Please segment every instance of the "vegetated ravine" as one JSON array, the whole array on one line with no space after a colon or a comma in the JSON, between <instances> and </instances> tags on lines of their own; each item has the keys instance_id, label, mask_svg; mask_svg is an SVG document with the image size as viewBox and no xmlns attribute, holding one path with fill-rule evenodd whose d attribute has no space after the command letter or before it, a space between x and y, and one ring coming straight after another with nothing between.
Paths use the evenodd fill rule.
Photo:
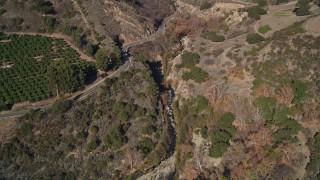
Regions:
<instances>
[{"instance_id":1,"label":"vegetated ravine","mask_svg":"<svg viewBox=\"0 0 320 180\"><path fill-rule=\"evenodd\" d=\"M174 153L176 144L176 135L174 121L174 116L172 108L172 103L175 96L174 90L171 86L167 87L165 85L164 78L161 67L161 62L157 61L152 61L154 62L148 62L148 64L152 72L152 75L158 85L160 90L160 94L164 94L165 95L161 97L161 99L163 106L163 112L164 122L166 125L168 129L169 136L170 138L169 147L166 159L170 158Z\"/></svg>"}]
</instances>

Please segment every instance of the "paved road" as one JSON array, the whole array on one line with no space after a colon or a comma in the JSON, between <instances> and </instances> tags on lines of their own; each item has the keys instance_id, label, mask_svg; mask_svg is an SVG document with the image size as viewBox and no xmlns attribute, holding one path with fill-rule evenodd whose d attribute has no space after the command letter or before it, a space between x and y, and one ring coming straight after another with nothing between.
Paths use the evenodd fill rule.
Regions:
<instances>
[{"instance_id":1,"label":"paved road","mask_svg":"<svg viewBox=\"0 0 320 180\"><path fill-rule=\"evenodd\" d=\"M159 27L157 31L153 34L150 35L150 36L143 38L143 39L128 43L124 44L123 45L122 49L125 51L126 51L132 47L138 45L143 44L143 43L155 40L155 39L164 33L165 29L166 26L165 26L167 22L168 22L177 14L175 13L169 16L165 19L164 19L162 23Z\"/></svg>"},{"instance_id":2,"label":"paved road","mask_svg":"<svg viewBox=\"0 0 320 180\"><path fill-rule=\"evenodd\" d=\"M130 48L137 45L142 44L146 42L154 40L165 31L165 24L173 18L175 14L173 14L165 19L162 24L155 33L151 35L148 37L129 43L123 45L122 49L125 53L125 57L126 61L119 69L105 78L101 80L93 86L81 94L76 96L71 97L68 99L76 101L80 101L91 95L99 89L103 83L106 78L112 78L117 76L122 72L127 70L131 66L132 60L128 53L127 53ZM22 116L28 113L31 109L36 110L41 109L39 110L44 110L50 108L51 108L52 104L47 104L49 105L40 106L22 110L16 111L11 111L5 114L0 114L0 119L2 119L18 117Z\"/></svg>"}]
</instances>

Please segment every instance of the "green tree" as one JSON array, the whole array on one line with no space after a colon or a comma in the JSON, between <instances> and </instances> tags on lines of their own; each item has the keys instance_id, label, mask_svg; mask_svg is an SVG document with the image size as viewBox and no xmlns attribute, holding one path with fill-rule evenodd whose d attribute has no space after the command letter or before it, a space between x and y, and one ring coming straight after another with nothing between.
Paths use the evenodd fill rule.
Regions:
<instances>
[{"instance_id":1,"label":"green tree","mask_svg":"<svg viewBox=\"0 0 320 180\"><path fill-rule=\"evenodd\" d=\"M120 65L121 57L121 51L115 46L113 50L113 51L108 50L104 48L100 48L95 55L96 61L96 65L97 69L99 69L105 71L114 67Z\"/></svg>"},{"instance_id":2,"label":"green tree","mask_svg":"<svg viewBox=\"0 0 320 180\"><path fill-rule=\"evenodd\" d=\"M296 13L297 16L302 16L309 15L310 13L309 8L310 10L309 2L311 1L307 0L299 0L296 5L297 8Z\"/></svg>"},{"instance_id":3,"label":"green tree","mask_svg":"<svg viewBox=\"0 0 320 180\"><path fill-rule=\"evenodd\" d=\"M196 66L195 66L191 68L190 72L186 72L182 75L182 79L186 81L190 79L194 80L197 83L201 83L205 82L208 75L208 73L204 71L200 68Z\"/></svg>"},{"instance_id":4,"label":"green tree","mask_svg":"<svg viewBox=\"0 0 320 180\"><path fill-rule=\"evenodd\" d=\"M41 13L46 14L54 14L55 12L53 5L49 1L39 0L33 0L32 2L33 4L32 9L33 9Z\"/></svg>"},{"instance_id":5,"label":"green tree","mask_svg":"<svg viewBox=\"0 0 320 180\"><path fill-rule=\"evenodd\" d=\"M91 56L95 55L94 54L94 48L92 43L90 42L88 42L86 46L85 52L87 52L85 53Z\"/></svg>"},{"instance_id":6,"label":"green tree","mask_svg":"<svg viewBox=\"0 0 320 180\"><path fill-rule=\"evenodd\" d=\"M181 55L182 61L182 62L180 66L183 67L187 68L191 68L197 64L199 63L200 56L199 55L199 54L191 52L186 51Z\"/></svg>"},{"instance_id":7,"label":"green tree","mask_svg":"<svg viewBox=\"0 0 320 180\"><path fill-rule=\"evenodd\" d=\"M61 115L66 112L67 112L67 111L70 107L71 106L71 102L69 100L62 97L63 98L58 98L60 99L56 100L52 106L52 111L55 113L53 114Z\"/></svg>"},{"instance_id":8,"label":"green tree","mask_svg":"<svg viewBox=\"0 0 320 180\"><path fill-rule=\"evenodd\" d=\"M71 63L65 60L57 60L49 65L47 69L46 76L45 74L48 84L48 89L53 92L57 95L76 91L77 90L84 87L85 79L85 73L74 64Z\"/></svg>"},{"instance_id":9,"label":"green tree","mask_svg":"<svg viewBox=\"0 0 320 180\"><path fill-rule=\"evenodd\" d=\"M202 3L200 7L200 10L203 10L211 8L213 6L212 3L205 1L207 2Z\"/></svg>"},{"instance_id":10,"label":"green tree","mask_svg":"<svg viewBox=\"0 0 320 180\"><path fill-rule=\"evenodd\" d=\"M154 148L155 146L153 142L150 138L143 138L139 143L139 148L141 149L145 156L149 154Z\"/></svg>"},{"instance_id":11,"label":"green tree","mask_svg":"<svg viewBox=\"0 0 320 180\"><path fill-rule=\"evenodd\" d=\"M247 35L246 41L250 44L260 43L261 42L265 40L265 38L260 35L256 33L251 33Z\"/></svg>"},{"instance_id":12,"label":"green tree","mask_svg":"<svg viewBox=\"0 0 320 180\"><path fill-rule=\"evenodd\" d=\"M231 113L225 113L218 121L216 127L216 129L211 132L211 137L212 145L209 150L209 156L216 158L221 157L225 151L226 151L229 146L229 142L234 136L236 132L236 129L232 124L235 118L235 116Z\"/></svg>"},{"instance_id":13,"label":"green tree","mask_svg":"<svg viewBox=\"0 0 320 180\"><path fill-rule=\"evenodd\" d=\"M308 173L307 175L311 177L310 179L319 179L314 177L318 176L317 175L317 173L319 177L320 161L320 134L319 132L315 134L313 138L309 138L308 145L311 153L310 158L310 160L308 164L307 165L306 169Z\"/></svg>"},{"instance_id":14,"label":"green tree","mask_svg":"<svg viewBox=\"0 0 320 180\"><path fill-rule=\"evenodd\" d=\"M71 37L72 35L72 39L76 46L78 47L82 47L82 37L78 32L74 31L73 30Z\"/></svg>"},{"instance_id":15,"label":"green tree","mask_svg":"<svg viewBox=\"0 0 320 180\"><path fill-rule=\"evenodd\" d=\"M255 19L255 20L259 20L260 19L260 15L262 15L267 14L266 10L265 10L258 5L259 6L254 6L247 9L248 15L249 17Z\"/></svg>"},{"instance_id":16,"label":"green tree","mask_svg":"<svg viewBox=\"0 0 320 180\"><path fill-rule=\"evenodd\" d=\"M138 54L134 54L133 59L135 61L140 62L144 62L148 60L144 57L143 53L136 53Z\"/></svg>"},{"instance_id":17,"label":"green tree","mask_svg":"<svg viewBox=\"0 0 320 180\"><path fill-rule=\"evenodd\" d=\"M4 111L8 110L8 105L5 103L0 101L0 111Z\"/></svg>"},{"instance_id":18,"label":"green tree","mask_svg":"<svg viewBox=\"0 0 320 180\"><path fill-rule=\"evenodd\" d=\"M99 145L98 141L99 142L100 141L96 138L93 138L86 146L85 148L86 152L90 152L96 149Z\"/></svg>"},{"instance_id":19,"label":"green tree","mask_svg":"<svg viewBox=\"0 0 320 180\"><path fill-rule=\"evenodd\" d=\"M122 126L118 125L117 125L105 136L104 140L104 144L105 144L107 148L112 148L117 149L121 147L127 140L128 139L124 136L125 132L123 130Z\"/></svg>"},{"instance_id":20,"label":"green tree","mask_svg":"<svg viewBox=\"0 0 320 180\"><path fill-rule=\"evenodd\" d=\"M46 27L46 30L49 32L51 32L55 29L57 21L56 20L56 19L50 16L45 16L43 19L44 23Z\"/></svg>"},{"instance_id":21,"label":"green tree","mask_svg":"<svg viewBox=\"0 0 320 180\"><path fill-rule=\"evenodd\" d=\"M209 31L205 31L202 35L203 38L210 40L214 42L223 42L225 39L225 37L221 35L219 35L214 32Z\"/></svg>"}]
</instances>

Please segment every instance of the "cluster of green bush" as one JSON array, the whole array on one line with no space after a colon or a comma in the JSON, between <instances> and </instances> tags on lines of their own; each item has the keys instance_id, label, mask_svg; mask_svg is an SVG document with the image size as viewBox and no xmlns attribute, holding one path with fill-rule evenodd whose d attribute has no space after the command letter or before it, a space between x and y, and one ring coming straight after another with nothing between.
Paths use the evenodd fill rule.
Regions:
<instances>
[{"instance_id":1,"label":"cluster of green bush","mask_svg":"<svg viewBox=\"0 0 320 180\"><path fill-rule=\"evenodd\" d=\"M190 72L185 72L182 77L182 79L186 81L190 79L195 81L197 83L201 83L205 82L208 75L209 74L201 69L201 68L195 66L191 68Z\"/></svg>"},{"instance_id":2,"label":"cluster of green bush","mask_svg":"<svg viewBox=\"0 0 320 180\"><path fill-rule=\"evenodd\" d=\"M122 62L121 57L121 51L117 46L113 46L113 50L108 50L104 48L100 48L95 54L96 66L96 68L101 70L106 71L113 69L114 69L120 66Z\"/></svg>"},{"instance_id":3,"label":"cluster of green bush","mask_svg":"<svg viewBox=\"0 0 320 180\"><path fill-rule=\"evenodd\" d=\"M113 107L112 109L113 113L117 115L118 119L123 122L127 122L128 121L132 118L135 118L140 117L145 115L146 111L146 110L132 103L118 102L116 102Z\"/></svg>"},{"instance_id":4,"label":"cluster of green bush","mask_svg":"<svg viewBox=\"0 0 320 180\"><path fill-rule=\"evenodd\" d=\"M208 73L204 71L200 68L196 66L195 65L199 63L200 56L196 53L186 51L181 55L182 63L175 66L178 68L188 68L189 70L188 72L184 72L182 76L182 79L186 81L190 79L193 80L198 83L202 83L205 82L208 75Z\"/></svg>"},{"instance_id":5,"label":"cluster of green bush","mask_svg":"<svg viewBox=\"0 0 320 180\"><path fill-rule=\"evenodd\" d=\"M247 35L246 41L250 44L254 44L263 42L265 39L265 38L260 35L256 33L251 33Z\"/></svg>"},{"instance_id":6,"label":"cluster of green bush","mask_svg":"<svg viewBox=\"0 0 320 180\"><path fill-rule=\"evenodd\" d=\"M214 113L208 101L204 96L198 95L197 97L186 100L180 108L181 110L179 113L177 112L179 118L183 119L185 124L187 127L196 128L202 128L206 121L211 119L214 117ZM175 107L176 111L177 107Z\"/></svg>"},{"instance_id":7,"label":"cluster of green bush","mask_svg":"<svg viewBox=\"0 0 320 180\"><path fill-rule=\"evenodd\" d=\"M120 148L123 144L127 142L127 137L125 136L125 132L122 126L120 125L116 125L118 126L113 127L105 136L103 140L103 142L105 146L105 148L109 148L116 149Z\"/></svg>"},{"instance_id":8,"label":"cluster of green bush","mask_svg":"<svg viewBox=\"0 0 320 180\"><path fill-rule=\"evenodd\" d=\"M49 16L45 16L44 15L43 20L45 26L45 30L43 31L48 32L53 32L57 24L57 20L53 17Z\"/></svg>"},{"instance_id":9,"label":"cluster of green bush","mask_svg":"<svg viewBox=\"0 0 320 180\"><path fill-rule=\"evenodd\" d=\"M72 40L77 47L83 50L86 54L90 56L94 56L96 53L98 49L98 46L93 44L90 40L88 40L86 33L82 28L76 26L72 26L66 23L64 23L60 28L60 30L62 33L67 35L71 37L72 39Z\"/></svg>"},{"instance_id":10,"label":"cluster of green bush","mask_svg":"<svg viewBox=\"0 0 320 180\"><path fill-rule=\"evenodd\" d=\"M185 51L181 56L182 61L181 64L177 65L177 68L191 68L195 66L195 65L199 63L200 55L196 53L187 51Z\"/></svg>"},{"instance_id":11,"label":"cluster of green bush","mask_svg":"<svg viewBox=\"0 0 320 180\"><path fill-rule=\"evenodd\" d=\"M264 8L259 5L251 7L250 7L247 9L248 15L250 18L257 20L259 20L261 15L267 14L267 11L263 9Z\"/></svg>"},{"instance_id":12,"label":"cluster of green bush","mask_svg":"<svg viewBox=\"0 0 320 180\"><path fill-rule=\"evenodd\" d=\"M264 25L259 27L259 32L264 34L271 30L271 27L268 25Z\"/></svg>"},{"instance_id":13,"label":"cluster of green bush","mask_svg":"<svg viewBox=\"0 0 320 180\"><path fill-rule=\"evenodd\" d=\"M213 5L213 4L207 1L203 2L200 6L200 10L203 10L211 8Z\"/></svg>"},{"instance_id":14,"label":"cluster of green bush","mask_svg":"<svg viewBox=\"0 0 320 180\"><path fill-rule=\"evenodd\" d=\"M210 134L211 138L212 145L209 149L209 156L214 158L218 158L221 157L230 145L230 141L234 136L236 132L236 128L232 124L235 119L234 115L231 113L226 113L222 115L222 116L218 121L215 129L212 130Z\"/></svg>"},{"instance_id":15,"label":"cluster of green bush","mask_svg":"<svg viewBox=\"0 0 320 180\"><path fill-rule=\"evenodd\" d=\"M140 140L138 144L139 144L139 150L140 148L145 156L146 156L155 148L155 144L153 142L150 138L144 137L146 138L142 138L144 139Z\"/></svg>"},{"instance_id":16,"label":"cluster of green bush","mask_svg":"<svg viewBox=\"0 0 320 180\"><path fill-rule=\"evenodd\" d=\"M53 5L50 1L39 0L35 0L31 2L33 3L32 8L32 9L44 14L54 14L55 12Z\"/></svg>"},{"instance_id":17,"label":"cluster of green bush","mask_svg":"<svg viewBox=\"0 0 320 180\"><path fill-rule=\"evenodd\" d=\"M310 1L308 0L299 0L296 5L297 8L296 11L295 10L297 16L302 16L309 15L310 13L309 8L310 10L310 4L309 6Z\"/></svg>"},{"instance_id":18,"label":"cluster of green bush","mask_svg":"<svg viewBox=\"0 0 320 180\"><path fill-rule=\"evenodd\" d=\"M276 100L270 97L267 97L261 96L256 99L256 105L262 110L263 116L266 121L266 123L267 127L271 127L273 125L277 126L278 130L277 131L273 133L273 137L276 143L279 143L285 141L294 142L295 140L295 136L302 128L302 126L295 120L290 118L289 116L292 115L292 111L287 107L283 105L278 104Z\"/></svg>"},{"instance_id":19,"label":"cluster of green bush","mask_svg":"<svg viewBox=\"0 0 320 180\"><path fill-rule=\"evenodd\" d=\"M219 35L215 32L209 31L205 31L202 35L203 38L210 40L214 42L222 42L226 39L225 38L223 35Z\"/></svg>"}]
</instances>

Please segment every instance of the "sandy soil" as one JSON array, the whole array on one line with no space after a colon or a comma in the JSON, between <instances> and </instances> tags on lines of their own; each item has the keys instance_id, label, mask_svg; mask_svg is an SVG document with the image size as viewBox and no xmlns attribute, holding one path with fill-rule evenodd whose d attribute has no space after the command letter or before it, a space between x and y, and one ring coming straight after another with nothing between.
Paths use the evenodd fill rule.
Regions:
<instances>
[{"instance_id":1,"label":"sandy soil","mask_svg":"<svg viewBox=\"0 0 320 180\"><path fill-rule=\"evenodd\" d=\"M306 22L304 26L308 33L309 33L315 36L319 36L320 34L320 16L316 16L318 17L315 17L311 19L310 19Z\"/></svg>"}]
</instances>

